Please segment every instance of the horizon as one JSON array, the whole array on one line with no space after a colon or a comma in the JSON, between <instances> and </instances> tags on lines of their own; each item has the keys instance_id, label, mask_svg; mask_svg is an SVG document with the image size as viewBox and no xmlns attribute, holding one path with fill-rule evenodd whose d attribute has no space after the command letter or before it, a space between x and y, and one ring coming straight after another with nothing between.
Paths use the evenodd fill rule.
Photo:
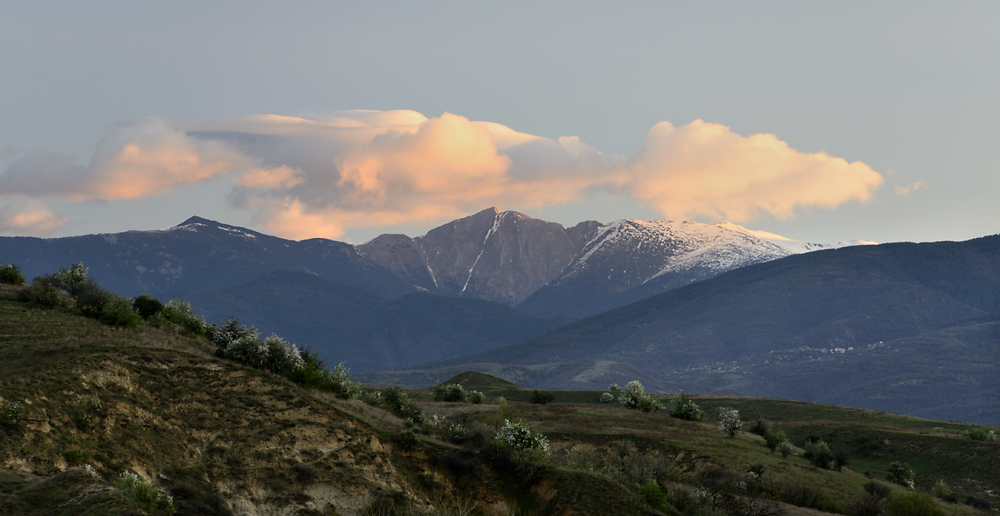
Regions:
<instances>
[{"instance_id":1,"label":"horizon","mask_svg":"<svg viewBox=\"0 0 1000 516\"><path fill-rule=\"evenodd\" d=\"M712 224L727 222L801 241L828 242L859 240L882 242L965 240L1000 232L1000 214L994 199L1000 180L991 144L1000 137L1000 101L989 86L1000 81L1000 70L983 64L1000 61L1000 36L990 25L1000 7L990 3L913 7L904 3L825 5L773 4L582 6L571 3L464 6L440 3L384 6L256 6L183 3L169 7L112 2L69 6L44 1L1 6L0 63L8 73L0 123L0 234L51 237L155 229L195 211L208 218L291 239L321 237L359 244L383 233L417 234L490 205L569 226L583 220L688 220Z\"/></svg>"}]
</instances>

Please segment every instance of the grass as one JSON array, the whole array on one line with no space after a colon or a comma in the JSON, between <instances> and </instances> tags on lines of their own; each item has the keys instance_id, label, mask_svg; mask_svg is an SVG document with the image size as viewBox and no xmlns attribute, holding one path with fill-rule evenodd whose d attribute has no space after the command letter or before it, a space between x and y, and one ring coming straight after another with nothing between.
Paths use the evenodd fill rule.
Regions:
<instances>
[{"instance_id":1,"label":"grass","mask_svg":"<svg viewBox=\"0 0 1000 516\"><path fill-rule=\"evenodd\" d=\"M0 427L0 463L21 466L0 468L0 506L21 514L139 514L113 482L122 471L136 471L173 496L179 514L229 514L236 498L257 507L305 509L307 503L342 513L362 505L374 488L403 489L409 497L427 505L436 499L468 499L515 504L535 514L674 514L653 509L642 499L639 486L649 474L667 490L699 487L720 470L740 477L756 467L776 497L802 484L817 490L828 509L846 507L872 478L884 477L889 461L904 460L917 472L917 490L927 491L941 478L962 497L973 496L999 506L992 493L1000 492L1000 442L971 440L965 433L971 426L819 404L769 399L694 396L695 401L711 414L720 406L736 407L748 422L762 417L801 447L808 437L823 438L833 449L846 448L850 464L841 472L816 468L799 454L786 458L770 453L759 436L746 433L727 438L714 421L691 422L672 418L666 411L646 413L598 403L600 391L555 391L555 401L546 405L527 403L533 391L477 372L460 375L447 382L510 400L505 406L435 402L428 391L409 392L426 415L445 419L437 428L407 427L401 418L362 403L302 389L283 378L213 357L211 343L170 326L116 330L80 316L67 307L45 310L13 301L8 288L0 290L0 404L19 401L27 407L24 427ZM450 444L439 432L453 422L490 429L516 417L547 436L554 453L533 482L491 469L473 444ZM940 504L950 514L974 514L965 504ZM80 473L87 463L99 473L99 479ZM810 509L786 507L790 514L809 514Z\"/></svg>"}]
</instances>

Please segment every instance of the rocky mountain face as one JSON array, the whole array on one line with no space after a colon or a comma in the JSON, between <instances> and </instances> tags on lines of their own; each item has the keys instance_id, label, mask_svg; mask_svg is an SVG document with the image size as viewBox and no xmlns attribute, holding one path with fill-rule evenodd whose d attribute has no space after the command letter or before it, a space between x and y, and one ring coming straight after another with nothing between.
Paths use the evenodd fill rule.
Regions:
<instances>
[{"instance_id":1,"label":"rocky mountain face","mask_svg":"<svg viewBox=\"0 0 1000 516\"><path fill-rule=\"evenodd\" d=\"M594 234L573 259L560 276L534 293L520 307L523 311L537 315L582 317L598 313L730 270L787 256L792 253L776 245L747 234L722 227L691 222L622 220L598 227Z\"/></svg>"},{"instance_id":2,"label":"rocky mountain face","mask_svg":"<svg viewBox=\"0 0 1000 516\"><path fill-rule=\"evenodd\" d=\"M568 228L511 211L499 212L492 208L433 229L425 235L411 239L402 235L383 235L357 248L373 261L394 272L418 288L445 295L491 300L542 317L584 317L736 268L788 256L793 252L773 243L722 225L715 226L691 222L621 220L606 225L591 220Z\"/></svg>"}]
</instances>

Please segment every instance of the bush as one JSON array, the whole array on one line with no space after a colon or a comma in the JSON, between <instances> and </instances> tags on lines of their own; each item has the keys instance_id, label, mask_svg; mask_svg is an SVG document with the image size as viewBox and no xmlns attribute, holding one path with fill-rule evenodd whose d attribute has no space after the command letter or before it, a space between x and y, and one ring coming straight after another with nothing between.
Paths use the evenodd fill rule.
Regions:
<instances>
[{"instance_id":1,"label":"bush","mask_svg":"<svg viewBox=\"0 0 1000 516\"><path fill-rule=\"evenodd\" d=\"M552 393L547 391L542 391L535 389L532 393L530 399L531 403L538 404L546 404L555 400L556 396Z\"/></svg>"},{"instance_id":2,"label":"bush","mask_svg":"<svg viewBox=\"0 0 1000 516\"><path fill-rule=\"evenodd\" d=\"M915 487L914 478L914 473L908 464L897 461L890 462L888 473L886 478L890 481L913 489Z\"/></svg>"},{"instance_id":3,"label":"bush","mask_svg":"<svg viewBox=\"0 0 1000 516\"><path fill-rule=\"evenodd\" d=\"M730 437L733 437L741 431L743 424L737 409L726 407L719 407L717 415L721 429Z\"/></svg>"},{"instance_id":4,"label":"bush","mask_svg":"<svg viewBox=\"0 0 1000 516\"><path fill-rule=\"evenodd\" d=\"M133 310L132 305L128 299L112 294L110 299L102 306L100 313L99 320L104 323L112 326L128 328L136 328L141 321L141 317Z\"/></svg>"},{"instance_id":5,"label":"bush","mask_svg":"<svg viewBox=\"0 0 1000 516\"><path fill-rule=\"evenodd\" d=\"M782 458L786 458L790 455L794 455L794 449L792 445L786 440L779 443L777 448L782 456Z\"/></svg>"},{"instance_id":6,"label":"bush","mask_svg":"<svg viewBox=\"0 0 1000 516\"><path fill-rule=\"evenodd\" d=\"M252 326L248 327L241 325L237 319L229 317L223 325L210 327L207 331L208 337L216 346L216 355L222 357L230 357L234 354L232 348L239 348L238 353L247 353L246 349L254 346L259 339L259 333L257 329Z\"/></svg>"},{"instance_id":7,"label":"bush","mask_svg":"<svg viewBox=\"0 0 1000 516\"><path fill-rule=\"evenodd\" d=\"M147 511L155 511L157 510L169 515L177 514L174 506L172 497L158 490L148 483L138 475L134 473L126 471L121 474L117 481L118 487L124 491L139 507Z\"/></svg>"},{"instance_id":8,"label":"bush","mask_svg":"<svg viewBox=\"0 0 1000 516\"><path fill-rule=\"evenodd\" d=\"M483 393L476 390L472 390L468 392L468 402L472 404L482 404L485 400L485 396Z\"/></svg>"},{"instance_id":9,"label":"bush","mask_svg":"<svg viewBox=\"0 0 1000 516\"><path fill-rule=\"evenodd\" d=\"M924 493L912 492L914 493L906 493L896 494L889 498L888 504L886 506L886 514L889 516L944 516L944 512L937 504L932 497Z\"/></svg>"},{"instance_id":10,"label":"bush","mask_svg":"<svg viewBox=\"0 0 1000 516\"><path fill-rule=\"evenodd\" d=\"M133 301L133 308L143 319L147 320L161 312L166 307L163 303L151 295L149 294L142 294Z\"/></svg>"},{"instance_id":11,"label":"bush","mask_svg":"<svg viewBox=\"0 0 1000 516\"><path fill-rule=\"evenodd\" d=\"M31 284L23 289L19 294L19 299L47 308L52 308L61 304L60 297L59 279L53 275L47 275L34 278Z\"/></svg>"},{"instance_id":12,"label":"bush","mask_svg":"<svg viewBox=\"0 0 1000 516\"><path fill-rule=\"evenodd\" d=\"M969 430L967 433L970 439L980 441L992 441L996 439L996 434L994 430L988 430L981 428L976 427Z\"/></svg>"},{"instance_id":13,"label":"bush","mask_svg":"<svg viewBox=\"0 0 1000 516\"><path fill-rule=\"evenodd\" d=\"M700 421L704 419L706 413L698 407L696 403L681 390L678 395L674 400L670 412L671 417L692 421Z\"/></svg>"},{"instance_id":14,"label":"bush","mask_svg":"<svg viewBox=\"0 0 1000 516\"><path fill-rule=\"evenodd\" d=\"M264 350L264 356L262 368L271 372L289 377L293 375L295 371L303 367L304 363L300 350L293 344L285 341L276 335L272 334L261 343Z\"/></svg>"},{"instance_id":15,"label":"bush","mask_svg":"<svg viewBox=\"0 0 1000 516\"><path fill-rule=\"evenodd\" d=\"M785 434L782 430L774 431L768 430L764 435L765 445L770 451L772 455L780 444L785 442L787 439Z\"/></svg>"},{"instance_id":16,"label":"bush","mask_svg":"<svg viewBox=\"0 0 1000 516\"><path fill-rule=\"evenodd\" d=\"M668 501L667 496L663 491L660 485L653 478L647 478L642 484L639 491L640 496L652 507L663 511L667 511Z\"/></svg>"},{"instance_id":17,"label":"bush","mask_svg":"<svg viewBox=\"0 0 1000 516\"><path fill-rule=\"evenodd\" d=\"M0 283L15 285L25 285L26 280L20 269L15 265L9 263L0 264Z\"/></svg>"},{"instance_id":18,"label":"bush","mask_svg":"<svg viewBox=\"0 0 1000 516\"><path fill-rule=\"evenodd\" d=\"M613 402L614 400L614 395L609 392L606 392L602 393L600 398L600 402L604 404L609 404Z\"/></svg>"},{"instance_id":19,"label":"bush","mask_svg":"<svg viewBox=\"0 0 1000 516\"><path fill-rule=\"evenodd\" d=\"M639 381L634 380L629 382L621 392L618 399L621 404L630 409L639 409L646 413L662 408L662 404L657 400L653 399L650 395L644 392L644 388Z\"/></svg>"},{"instance_id":20,"label":"bush","mask_svg":"<svg viewBox=\"0 0 1000 516\"><path fill-rule=\"evenodd\" d=\"M77 308L86 316L95 318L99 318L104 306L116 296L91 280L88 280L77 287L76 304Z\"/></svg>"},{"instance_id":21,"label":"bush","mask_svg":"<svg viewBox=\"0 0 1000 516\"><path fill-rule=\"evenodd\" d=\"M196 333L202 333L206 331L207 325L203 318L197 316L189 303L177 299L173 299L166 304L161 312L161 316L166 320L178 325L187 330Z\"/></svg>"},{"instance_id":22,"label":"bush","mask_svg":"<svg viewBox=\"0 0 1000 516\"><path fill-rule=\"evenodd\" d=\"M434 401L455 402L466 402L468 399L468 395L461 384L440 384L433 388Z\"/></svg>"},{"instance_id":23,"label":"bush","mask_svg":"<svg viewBox=\"0 0 1000 516\"><path fill-rule=\"evenodd\" d=\"M494 466L507 471L521 481L532 481L541 465L548 457L550 451L548 442L544 435L532 431L522 422L505 420L505 424L497 432L495 439L484 448L483 452L491 461Z\"/></svg>"},{"instance_id":24,"label":"bush","mask_svg":"<svg viewBox=\"0 0 1000 516\"><path fill-rule=\"evenodd\" d=\"M81 263L72 264L68 269L65 267L61 268L59 275L61 288L76 297L79 292L79 288L87 281L87 277L88 269Z\"/></svg>"},{"instance_id":25,"label":"bush","mask_svg":"<svg viewBox=\"0 0 1000 516\"><path fill-rule=\"evenodd\" d=\"M941 479L933 487L931 493L936 497L942 500L952 503L957 503L958 499L957 494Z\"/></svg>"},{"instance_id":26,"label":"bush","mask_svg":"<svg viewBox=\"0 0 1000 516\"><path fill-rule=\"evenodd\" d=\"M822 440L818 440L817 442L807 442L805 448L806 451L804 455L813 465L827 470L834 459L834 455L827 443Z\"/></svg>"}]
</instances>

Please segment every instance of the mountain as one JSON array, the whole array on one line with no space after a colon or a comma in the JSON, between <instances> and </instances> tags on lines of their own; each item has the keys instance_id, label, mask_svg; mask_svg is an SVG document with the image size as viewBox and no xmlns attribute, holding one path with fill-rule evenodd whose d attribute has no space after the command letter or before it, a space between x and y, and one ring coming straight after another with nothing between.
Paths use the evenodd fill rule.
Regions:
<instances>
[{"instance_id":1,"label":"mountain","mask_svg":"<svg viewBox=\"0 0 1000 516\"><path fill-rule=\"evenodd\" d=\"M193 216L175 227L153 231L138 231L48 239L21 237L0 237L0 261L17 264L28 278L56 271L72 263L83 262L89 269L89 276L106 288L127 296L149 293L155 295L216 290L241 284L271 271L295 271L311 273L331 282L364 288L380 295L395 296L412 290L394 274L371 262L352 245L325 239L294 241L266 235L244 228L224 224Z\"/></svg>"},{"instance_id":2,"label":"mountain","mask_svg":"<svg viewBox=\"0 0 1000 516\"><path fill-rule=\"evenodd\" d=\"M536 315L581 317L595 314L684 285L709 278L725 271L788 256L791 252L754 236L724 227L691 222L623 220L600 226L558 278L541 288L519 305L519 309Z\"/></svg>"},{"instance_id":3,"label":"mountain","mask_svg":"<svg viewBox=\"0 0 1000 516\"><path fill-rule=\"evenodd\" d=\"M475 299L462 299L414 292L390 300L361 288L332 283L310 273L275 271L243 284L221 290L191 293L186 297L196 310L211 322L221 324L228 317L238 313L243 323L255 325L264 335L274 333L291 342L309 345L329 364L345 361L356 372L377 368L400 367L476 353L524 340L565 324L565 320L535 318L496 303Z\"/></svg>"},{"instance_id":4,"label":"mountain","mask_svg":"<svg viewBox=\"0 0 1000 516\"><path fill-rule=\"evenodd\" d=\"M944 417L997 424L1000 420L1000 336L996 319L1000 311L1000 235L963 242L907 243L850 247L798 255L738 269L583 320L524 342L474 356L426 366L439 374L473 365L503 374L504 368L551 369L585 360L624 364L659 379L657 385L667 389L826 401L932 417ZM583 376L560 384L560 388L599 388L604 386ZM536 376L531 382L547 385L544 374Z\"/></svg>"}]
</instances>

